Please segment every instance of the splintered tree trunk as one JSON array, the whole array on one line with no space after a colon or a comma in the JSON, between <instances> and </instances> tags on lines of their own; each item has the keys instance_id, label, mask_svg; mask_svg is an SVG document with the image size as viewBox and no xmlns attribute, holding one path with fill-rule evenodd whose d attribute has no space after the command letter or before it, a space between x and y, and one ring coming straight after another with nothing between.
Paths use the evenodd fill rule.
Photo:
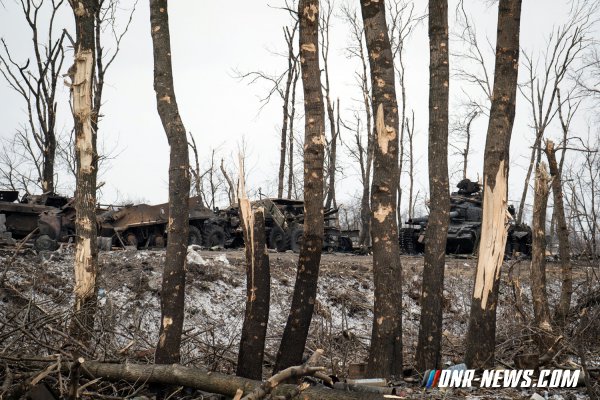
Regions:
<instances>
[{"instance_id":1,"label":"splintered tree trunk","mask_svg":"<svg viewBox=\"0 0 600 400\"><path fill-rule=\"evenodd\" d=\"M398 130L399 126L393 60L385 17L385 6L382 1L361 0L361 9L371 73L372 103L375 120L374 157L373 178L371 194L374 287L374 311L373 324L367 371L367 376L388 378L402 375L402 321L401 264L399 256L398 228L396 215L398 176Z\"/></svg>"},{"instance_id":2,"label":"splintered tree trunk","mask_svg":"<svg viewBox=\"0 0 600 400\"><path fill-rule=\"evenodd\" d=\"M565 319L569 312L573 289L572 274L572 269L570 257L571 252L569 240L569 230L566 221L563 198L562 181L560 170L557 164L554 148L554 143L549 140L546 143L545 152L548 159L550 174L552 178L552 186L554 205L553 211L556 219L561 269L562 280L560 300L555 312L556 318L558 324L564 324Z\"/></svg>"},{"instance_id":3,"label":"splintered tree trunk","mask_svg":"<svg viewBox=\"0 0 600 400\"><path fill-rule=\"evenodd\" d=\"M75 18L77 40L74 64L70 71L72 78L72 105L74 120L77 170L75 199L76 215L76 251L74 268L75 272L75 312L71 327L72 334L84 341L90 339L93 330L97 291L96 281L98 266L98 252L96 240L97 233L96 220L96 200L97 156L95 144L95 132L92 128L92 92L95 38L94 29L94 10L99 6L96 0L85 0L77 3L73 10Z\"/></svg>"},{"instance_id":4,"label":"splintered tree trunk","mask_svg":"<svg viewBox=\"0 0 600 400\"><path fill-rule=\"evenodd\" d=\"M495 73L493 93L484 157L483 198L483 215L478 258L469 324L467 332L465 362L471 368L479 368L493 365L494 360L496 321L496 311L500 274L503 261L507 235L507 213L509 149L514 120L518 72L520 19L521 11L521 0L499 0Z\"/></svg>"},{"instance_id":5,"label":"splintered tree trunk","mask_svg":"<svg viewBox=\"0 0 600 400\"><path fill-rule=\"evenodd\" d=\"M303 354L316 298L317 284L323 241L324 222L323 209L323 188L324 138L324 108L320 77L318 42L319 0L299 0L298 13L300 21L299 38L301 69L304 94L305 114L304 165L304 237L298 261L298 267L292 303L275 364L275 371L279 371L288 367L301 364Z\"/></svg>"},{"instance_id":6,"label":"splintered tree trunk","mask_svg":"<svg viewBox=\"0 0 600 400\"><path fill-rule=\"evenodd\" d=\"M246 281L247 285L246 298L246 306L238 358L237 375L243 377L262 381L262 367L264 356L264 349L269 313L270 291L270 269L265 236L265 226L264 211L261 207L257 211L252 211L245 189L243 164L240 160L240 175L238 195L244 235L246 262Z\"/></svg>"},{"instance_id":7,"label":"splintered tree trunk","mask_svg":"<svg viewBox=\"0 0 600 400\"><path fill-rule=\"evenodd\" d=\"M157 109L170 146L169 183L169 209L168 240L161 292L161 319L159 337L155 355L155 362L160 364L179 363L181 336L184 318L185 266L189 226L189 192L190 188L189 161L185 128L179 114L173 83L168 12L167 7L168 0L150 0L150 17L154 59L154 86L157 102Z\"/></svg>"},{"instance_id":8,"label":"splintered tree trunk","mask_svg":"<svg viewBox=\"0 0 600 400\"><path fill-rule=\"evenodd\" d=\"M545 232L547 203L549 192L549 182L550 178L546 169L546 165L543 162L538 166L535 180L534 203L532 226L532 258L530 268L530 276L534 317L536 325L540 328L541 334L539 340L539 344L543 354L551 344L549 336L552 330L551 326L550 315L546 286L546 266L545 257L546 241Z\"/></svg>"},{"instance_id":9,"label":"splintered tree trunk","mask_svg":"<svg viewBox=\"0 0 600 400\"><path fill-rule=\"evenodd\" d=\"M425 241L425 251L421 303L421 315L416 360L418 371L440 367L442 327L442 308L446 242L448 229L450 201L449 195L448 158L448 112L449 90L448 31L448 0L429 0L430 69L429 120L428 160L429 164L430 210Z\"/></svg>"}]
</instances>

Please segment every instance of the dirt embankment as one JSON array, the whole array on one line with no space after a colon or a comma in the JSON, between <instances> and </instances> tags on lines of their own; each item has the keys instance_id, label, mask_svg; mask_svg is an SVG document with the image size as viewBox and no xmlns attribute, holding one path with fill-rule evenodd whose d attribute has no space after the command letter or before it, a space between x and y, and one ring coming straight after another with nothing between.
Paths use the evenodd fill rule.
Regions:
<instances>
[{"instance_id":1,"label":"dirt embankment","mask_svg":"<svg viewBox=\"0 0 600 400\"><path fill-rule=\"evenodd\" d=\"M93 353L96 360L129 359L143 362L152 360L160 316L160 290L165 251L115 251L100 254L101 269L98 296L99 312ZM190 251L188 256L185 319L182 363L228 373L235 371L245 300L244 252L238 251ZM343 377L347 375L349 364L365 362L371 332L373 293L371 256L346 254L323 254L317 301L306 351L324 347L326 364L331 373ZM69 247L57 252L44 254L29 253L17 258L6 274L6 283L11 289L1 288L0 321L4 334L0 335L3 356L47 355L53 352L35 342L50 340L41 324L30 330L35 340L16 329L9 329L19 323L26 327L24 316L32 321L50 315L56 316L55 325L65 330L71 306L73 252ZM497 357L499 366L513 367L515 355L535 351L532 328L531 298L528 283L528 261L507 263L504 269L498 308ZM461 362L468 319L475 263L473 259L448 258L445 279L444 307L443 364L448 365ZM268 325L265 374L270 373L289 310L296 272L297 255L292 253L270 253L272 279L270 320ZM403 256L403 303L403 321L405 364L410 369L414 357L420 313L419 299L423 258ZM576 338L584 347L589 367L600 368L600 343L594 337L600 337L600 324L596 319L583 338ZM594 289L593 266L583 263L576 268L575 302ZM558 265L548 264L548 293L554 305L560 291ZM575 341L565 341L567 345L560 355L560 364L579 364ZM565 333L575 335L578 326L575 317ZM6 253L0 256L3 266L11 254ZM13 289L23 296L14 296ZM30 307L35 303L38 311Z\"/></svg>"}]
</instances>

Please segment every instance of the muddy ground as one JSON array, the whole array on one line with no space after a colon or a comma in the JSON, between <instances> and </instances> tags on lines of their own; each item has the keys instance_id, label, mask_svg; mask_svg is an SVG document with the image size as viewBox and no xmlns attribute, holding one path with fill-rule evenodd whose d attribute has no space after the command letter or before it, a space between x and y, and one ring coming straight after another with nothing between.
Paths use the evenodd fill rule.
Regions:
<instances>
[{"instance_id":1,"label":"muddy ground","mask_svg":"<svg viewBox=\"0 0 600 400\"><path fill-rule=\"evenodd\" d=\"M73 248L66 246L56 252L39 254L30 249L13 259L13 251L5 250L0 253L0 265L7 266L5 283L0 290L0 359L34 358L62 352L60 331L65 332L71 307ZM157 337L160 314L159 296L165 251L138 251L127 250L100 253L99 313L94 345L87 355L101 361L126 359L138 362L151 362ZM190 251L188 255L186 301L182 364L234 374L244 309L245 279L244 253L239 250L217 251ZM316 307L307 347L307 354L318 348L326 349L325 362L330 373L342 378L348 375L349 365L366 361L371 326L373 295L371 255L323 254ZM507 262L503 270L497 327L497 364L499 368L514 368L515 355L536 353L528 278L529 260ZM467 326L475 263L473 258L448 258L445 277L443 363L448 366L461 362L464 351L464 339ZM272 281L270 322L268 327L264 376L269 376L289 309L296 271L297 255L291 253L270 253ZM580 367L582 351L592 372L600 370L600 325L597 305L586 309L592 317L583 331L576 311L564 333L563 347L553 367ZM403 312L404 366L410 370L413 364L420 313L419 299L423 258L418 256L402 256L403 272ZM406 388L404 395L465 398L530 398L534 389L453 390L442 392L435 390L425 395L416 383L401 382ZM575 305L598 291L598 268L587 261L579 261L575 268ZM548 263L548 293L553 305L560 291L558 263ZM586 398L585 386L570 390L537 390L538 394L550 398ZM52 325L55 331L48 332L47 325Z\"/></svg>"}]
</instances>

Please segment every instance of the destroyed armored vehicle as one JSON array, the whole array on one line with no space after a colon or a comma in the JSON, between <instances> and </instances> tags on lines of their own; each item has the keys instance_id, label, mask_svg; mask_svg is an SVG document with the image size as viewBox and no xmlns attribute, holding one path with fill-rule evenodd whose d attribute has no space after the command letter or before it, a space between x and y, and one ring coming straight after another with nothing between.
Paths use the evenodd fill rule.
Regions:
<instances>
[{"instance_id":1,"label":"destroyed armored vehicle","mask_svg":"<svg viewBox=\"0 0 600 400\"><path fill-rule=\"evenodd\" d=\"M47 233L43 228L38 231L35 229L40 228L40 219L45 215L53 214L68 206L70 200L66 197L50 193L46 193L41 195L25 195L19 201L19 191L7 190L5 191L0 191L0 218L3 222L0 227L1 233L14 239L22 239L33 233L36 242ZM47 248L51 250L56 244L52 244L51 248Z\"/></svg>"},{"instance_id":2,"label":"destroyed armored vehicle","mask_svg":"<svg viewBox=\"0 0 600 400\"><path fill-rule=\"evenodd\" d=\"M265 210L265 223L267 243L268 247L281 252L288 250L299 252L301 247L304 233L304 202L301 200L264 198L260 200L253 202L253 207L263 207ZM336 220L337 209L324 210L324 223L325 221L324 233L323 250L328 251L352 251L352 241L348 236L342 235L339 229L331 224Z\"/></svg>"},{"instance_id":3,"label":"destroyed armored vehicle","mask_svg":"<svg viewBox=\"0 0 600 400\"><path fill-rule=\"evenodd\" d=\"M465 178L457 186L459 190L450 195L450 219L446 247L446 253L451 254L471 254L477 251L481 231L482 215L482 195L480 185ZM428 215L406 220L406 226L399 230L399 240L401 251L405 254L419 254L424 252L424 242L428 219ZM509 257L515 254L529 255L531 251L531 229L526 225L516 225L511 218L507 240L506 253ZM510 206L507 211L514 215L514 209Z\"/></svg>"},{"instance_id":4,"label":"destroyed armored vehicle","mask_svg":"<svg viewBox=\"0 0 600 400\"><path fill-rule=\"evenodd\" d=\"M167 239L167 227L169 215L169 208L168 203L154 205L141 204L124 206L115 210L109 210L98 216L98 222L104 230L114 230L113 244L117 246L130 246L138 248L165 247ZM190 197L189 202L189 244L207 247L224 247L231 235L231 227L227 219L219 216L201 204L199 197Z\"/></svg>"}]
</instances>

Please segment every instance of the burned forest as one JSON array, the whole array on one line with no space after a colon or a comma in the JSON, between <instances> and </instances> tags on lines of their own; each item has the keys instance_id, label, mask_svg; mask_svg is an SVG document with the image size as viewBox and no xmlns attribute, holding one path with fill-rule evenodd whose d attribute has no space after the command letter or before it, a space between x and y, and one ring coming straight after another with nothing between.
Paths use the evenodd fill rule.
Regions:
<instances>
[{"instance_id":1,"label":"burned forest","mask_svg":"<svg viewBox=\"0 0 600 400\"><path fill-rule=\"evenodd\" d=\"M600 399L600 100L600 0L529 1L515 0L303 0L206 2L157 0L0 0L0 400L117 399L147 400L372 399Z\"/></svg>"}]
</instances>

